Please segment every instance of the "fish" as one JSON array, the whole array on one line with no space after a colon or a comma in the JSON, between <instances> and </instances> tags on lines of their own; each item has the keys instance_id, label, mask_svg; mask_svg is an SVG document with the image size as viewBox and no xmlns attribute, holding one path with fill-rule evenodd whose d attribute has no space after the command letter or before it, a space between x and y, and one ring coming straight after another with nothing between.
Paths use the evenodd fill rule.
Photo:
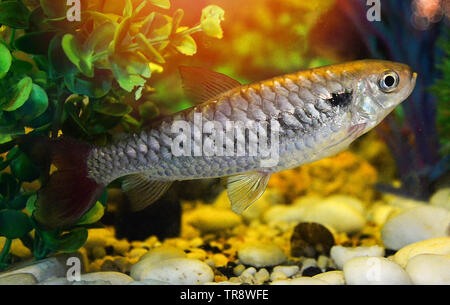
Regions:
<instances>
[{"instance_id":1,"label":"fish","mask_svg":"<svg viewBox=\"0 0 450 305\"><path fill-rule=\"evenodd\" d=\"M243 84L223 74L197 67L179 67L185 91L198 101L197 105L161 119L149 128L133 134L122 134L110 144L100 147L61 137L48 144L51 149L51 161L57 169L38 193L35 218L47 227L60 228L72 225L93 206L109 184L116 179L123 177L122 188L129 198L134 211L143 209L161 197L175 181L209 178L224 178L232 209L235 213L241 213L260 197L265 191L271 174L292 168L334 155L347 148L353 141L379 124L391 111L411 94L415 85L417 74L407 65L388 61L367 59L304 70L249 84ZM266 150L250 145L252 138L255 143L266 141ZM244 131L237 131L236 126L248 126ZM209 150L201 147L206 143L211 146Z\"/></svg>"}]
</instances>

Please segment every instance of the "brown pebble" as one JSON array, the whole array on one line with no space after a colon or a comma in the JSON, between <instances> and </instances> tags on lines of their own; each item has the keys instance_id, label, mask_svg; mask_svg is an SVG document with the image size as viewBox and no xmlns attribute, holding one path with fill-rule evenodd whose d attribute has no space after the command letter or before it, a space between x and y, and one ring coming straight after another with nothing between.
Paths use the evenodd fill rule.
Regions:
<instances>
[{"instance_id":1,"label":"brown pebble","mask_svg":"<svg viewBox=\"0 0 450 305\"><path fill-rule=\"evenodd\" d=\"M306 223L301 223L296 226L293 233L291 237L291 255L295 257L303 256L312 258L317 256L321 254L325 255L329 255L330 249L335 243L334 238L332 234L327 228L320 224L316 223L308 223L304 222Z\"/></svg>"}]
</instances>

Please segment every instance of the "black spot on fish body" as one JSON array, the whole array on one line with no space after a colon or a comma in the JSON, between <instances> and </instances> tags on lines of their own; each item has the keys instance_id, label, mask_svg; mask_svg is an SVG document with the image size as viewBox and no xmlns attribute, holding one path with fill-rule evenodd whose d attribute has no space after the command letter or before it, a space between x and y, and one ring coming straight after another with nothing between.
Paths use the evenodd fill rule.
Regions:
<instances>
[{"instance_id":1,"label":"black spot on fish body","mask_svg":"<svg viewBox=\"0 0 450 305\"><path fill-rule=\"evenodd\" d=\"M337 93L332 93L332 98L325 100L334 107L339 106L344 107L350 104L351 101L353 96L353 92L351 91L347 91L343 92Z\"/></svg>"}]
</instances>

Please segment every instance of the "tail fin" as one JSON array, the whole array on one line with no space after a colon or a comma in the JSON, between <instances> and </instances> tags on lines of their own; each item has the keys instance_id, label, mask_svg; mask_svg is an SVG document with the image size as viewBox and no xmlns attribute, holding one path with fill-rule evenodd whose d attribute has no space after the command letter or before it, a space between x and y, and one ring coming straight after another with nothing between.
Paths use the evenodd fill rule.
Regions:
<instances>
[{"instance_id":1,"label":"tail fin","mask_svg":"<svg viewBox=\"0 0 450 305\"><path fill-rule=\"evenodd\" d=\"M87 159L92 147L87 144L78 142L72 139L62 138L51 140L45 137L30 136L21 141L21 147L45 147L48 151L47 156L51 156L51 163L56 166L57 170L50 176L48 181L38 193L37 205L34 215L37 221L45 227L51 229L61 229L69 226L77 222L96 202L104 190L105 186L88 177L88 170ZM32 158L37 153L38 158L42 159L42 150L38 153L35 148L35 152L31 151Z\"/></svg>"}]
</instances>

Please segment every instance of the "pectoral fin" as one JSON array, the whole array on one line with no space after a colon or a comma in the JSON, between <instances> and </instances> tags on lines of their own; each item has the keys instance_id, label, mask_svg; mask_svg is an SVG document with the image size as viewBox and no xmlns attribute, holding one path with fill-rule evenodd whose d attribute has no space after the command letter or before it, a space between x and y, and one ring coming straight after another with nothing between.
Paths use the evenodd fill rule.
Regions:
<instances>
[{"instance_id":1,"label":"pectoral fin","mask_svg":"<svg viewBox=\"0 0 450 305\"><path fill-rule=\"evenodd\" d=\"M227 190L229 198L231 202L232 209L235 213L240 214L246 209L263 194L267 186L270 176L270 174L258 172L253 173L241 174L229 177L227 180Z\"/></svg>"},{"instance_id":2,"label":"pectoral fin","mask_svg":"<svg viewBox=\"0 0 450 305\"><path fill-rule=\"evenodd\" d=\"M158 181L151 180L143 174L131 174L133 175L126 176L122 185L122 189L126 194L130 201L130 209L133 211L137 211L141 210L145 208L160 198L169 188L172 184L172 182Z\"/></svg>"}]
</instances>

